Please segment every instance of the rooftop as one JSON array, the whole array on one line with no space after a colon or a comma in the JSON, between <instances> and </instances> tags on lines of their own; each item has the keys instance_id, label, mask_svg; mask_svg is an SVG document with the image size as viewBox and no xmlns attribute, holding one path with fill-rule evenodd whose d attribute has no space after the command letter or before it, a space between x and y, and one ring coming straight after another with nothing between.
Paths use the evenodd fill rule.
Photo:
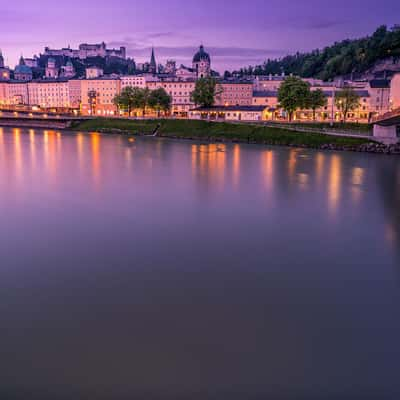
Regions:
<instances>
[{"instance_id":1,"label":"rooftop","mask_svg":"<svg viewBox=\"0 0 400 400\"><path fill-rule=\"evenodd\" d=\"M220 84L246 84L253 85L253 82L249 80L237 79L224 79L217 82Z\"/></svg>"},{"instance_id":2,"label":"rooftop","mask_svg":"<svg viewBox=\"0 0 400 400\"><path fill-rule=\"evenodd\" d=\"M371 88L390 88L390 81L387 79L374 79L370 81L370 84Z\"/></svg>"},{"instance_id":3,"label":"rooftop","mask_svg":"<svg viewBox=\"0 0 400 400\"><path fill-rule=\"evenodd\" d=\"M264 97L276 97L278 96L278 92L276 91L254 91L253 93L253 97L263 98Z\"/></svg>"},{"instance_id":4,"label":"rooftop","mask_svg":"<svg viewBox=\"0 0 400 400\"><path fill-rule=\"evenodd\" d=\"M210 58L209 54L205 52L204 47L205 46L201 45L198 52L194 55L193 59L193 63L199 62L202 61L206 61L210 62Z\"/></svg>"},{"instance_id":5,"label":"rooftop","mask_svg":"<svg viewBox=\"0 0 400 400\"><path fill-rule=\"evenodd\" d=\"M355 93L360 97L370 97L368 90L354 90ZM323 91L324 95L327 97L332 97L333 93L332 91ZM336 93L340 91L341 90L338 90L334 92Z\"/></svg>"}]
</instances>

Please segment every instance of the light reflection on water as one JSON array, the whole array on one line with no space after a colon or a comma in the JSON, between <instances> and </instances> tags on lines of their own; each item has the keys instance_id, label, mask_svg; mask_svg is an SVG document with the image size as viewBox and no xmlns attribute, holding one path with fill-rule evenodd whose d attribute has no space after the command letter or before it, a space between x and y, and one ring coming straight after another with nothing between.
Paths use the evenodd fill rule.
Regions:
<instances>
[{"instance_id":1,"label":"light reflection on water","mask_svg":"<svg viewBox=\"0 0 400 400\"><path fill-rule=\"evenodd\" d=\"M118 398L122 393L132 399L145 393L154 398L208 398L211 392L218 397L242 398L268 396L286 399L315 398L345 394L350 398L378 393L380 399L390 400L400 392L397 374L400 326L398 317L400 278L400 160L395 157L232 144L214 144L144 138L131 141L125 137L78 133L0 128L0 242L1 322L7 329L0 330L0 398L18 398L22 392L37 393L41 399L56 398L61 389L65 398ZM99 383L107 388L107 396L99 393Z\"/></svg>"}]
</instances>

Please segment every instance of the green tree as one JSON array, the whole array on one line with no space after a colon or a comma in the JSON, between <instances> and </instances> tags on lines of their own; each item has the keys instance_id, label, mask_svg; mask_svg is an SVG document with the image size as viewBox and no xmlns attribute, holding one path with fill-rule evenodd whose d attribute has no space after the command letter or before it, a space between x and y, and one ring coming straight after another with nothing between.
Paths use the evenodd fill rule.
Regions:
<instances>
[{"instance_id":1,"label":"green tree","mask_svg":"<svg viewBox=\"0 0 400 400\"><path fill-rule=\"evenodd\" d=\"M150 93L148 101L148 106L157 111L158 116L159 116L161 111L167 112L170 110L171 104L171 96L166 92L164 88L161 88L154 90Z\"/></svg>"},{"instance_id":2,"label":"green tree","mask_svg":"<svg viewBox=\"0 0 400 400\"><path fill-rule=\"evenodd\" d=\"M116 96L113 100L113 102L118 108L127 112L130 117L131 113L132 109L136 107L138 94L137 88L131 87L129 86L122 89L121 93Z\"/></svg>"},{"instance_id":3,"label":"green tree","mask_svg":"<svg viewBox=\"0 0 400 400\"><path fill-rule=\"evenodd\" d=\"M363 73L372 67L378 61L390 57L400 57L400 30L396 26L390 29L383 25L379 27L372 35L358 39L350 40L345 40L338 42L319 50L318 49L307 53L298 53L277 59L269 59L265 61L263 65L254 67L253 72L257 75L280 74L282 71L303 77L314 77L326 80L331 80L336 76L350 74L354 72L358 72ZM242 68L237 72L241 75L249 74L252 68Z\"/></svg>"},{"instance_id":4,"label":"green tree","mask_svg":"<svg viewBox=\"0 0 400 400\"><path fill-rule=\"evenodd\" d=\"M114 104L121 109L126 110L130 116L132 109L141 109L144 117L146 110L149 104L149 100L151 92L148 88L126 87L121 92L121 93L114 98Z\"/></svg>"},{"instance_id":5,"label":"green tree","mask_svg":"<svg viewBox=\"0 0 400 400\"><path fill-rule=\"evenodd\" d=\"M197 81L195 88L191 95L191 100L197 105L203 107L210 107L214 105L215 98L216 92L216 79L209 77L205 78L202 78Z\"/></svg>"},{"instance_id":6,"label":"green tree","mask_svg":"<svg viewBox=\"0 0 400 400\"><path fill-rule=\"evenodd\" d=\"M138 96L138 107L136 108L141 108L142 110L142 115L145 116L146 114L147 107L149 106L149 101L151 93L150 89L148 88L142 88L144 89L139 89Z\"/></svg>"},{"instance_id":7,"label":"green tree","mask_svg":"<svg viewBox=\"0 0 400 400\"><path fill-rule=\"evenodd\" d=\"M281 85L278 91L278 97L279 105L288 113L289 121L292 121L293 115L296 110L300 108L307 108L310 95L310 85L306 82L296 77L287 77Z\"/></svg>"},{"instance_id":8,"label":"green tree","mask_svg":"<svg viewBox=\"0 0 400 400\"><path fill-rule=\"evenodd\" d=\"M349 87L346 87L340 91L336 93L335 100L336 107L340 110L343 116L343 122L345 123L347 119L348 113L355 110L359 107L359 103L360 99L359 95L355 92L353 88Z\"/></svg>"},{"instance_id":9,"label":"green tree","mask_svg":"<svg viewBox=\"0 0 400 400\"><path fill-rule=\"evenodd\" d=\"M307 108L311 109L313 113L313 121L317 120L316 119L316 110L320 108L325 107L327 104L327 99L322 90L318 89L314 91L310 91L308 101Z\"/></svg>"}]
</instances>

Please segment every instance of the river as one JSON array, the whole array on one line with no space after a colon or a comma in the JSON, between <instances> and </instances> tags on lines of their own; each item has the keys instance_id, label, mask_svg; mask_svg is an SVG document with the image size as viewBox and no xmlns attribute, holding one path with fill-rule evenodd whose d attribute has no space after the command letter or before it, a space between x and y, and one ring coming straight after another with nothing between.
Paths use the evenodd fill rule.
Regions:
<instances>
[{"instance_id":1,"label":"river","mask_svg":"<svg viewBox=\"0 0 400 400\"><path fill-rule=\"evenodd\" d=\"M400 157L238 144L211 144L153 138L130 139L121 136L0 128L0 399L280 399L363 399L398 400L400 396Z\"/></svg>"}]
</instances>

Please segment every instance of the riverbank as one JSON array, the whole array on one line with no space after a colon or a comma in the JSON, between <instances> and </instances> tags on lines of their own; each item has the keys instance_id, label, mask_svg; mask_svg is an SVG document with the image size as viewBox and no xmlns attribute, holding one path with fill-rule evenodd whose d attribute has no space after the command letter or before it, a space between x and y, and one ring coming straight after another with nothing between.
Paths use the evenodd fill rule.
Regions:
<instances>
[{"instance_id":1,"label":"riverbank","mask_svg":"<svg viewBox=\"0 0 400 400\"><path fill-rule=\"evenodd\" d=\"M314 133L303 133L267 126L252 124L239 124L193 120L176 120L172 119L158 120L107 119L99 118L73 123L71 129L81 131L137 135L151 135L156 129L158 136L178 139L201 140L216 142L230 142L286 146L330 150L365 152L391 154L400 154L400 145L384 145L376 142L372 139L348 137Z\"/></svg>"}]
</instances>

